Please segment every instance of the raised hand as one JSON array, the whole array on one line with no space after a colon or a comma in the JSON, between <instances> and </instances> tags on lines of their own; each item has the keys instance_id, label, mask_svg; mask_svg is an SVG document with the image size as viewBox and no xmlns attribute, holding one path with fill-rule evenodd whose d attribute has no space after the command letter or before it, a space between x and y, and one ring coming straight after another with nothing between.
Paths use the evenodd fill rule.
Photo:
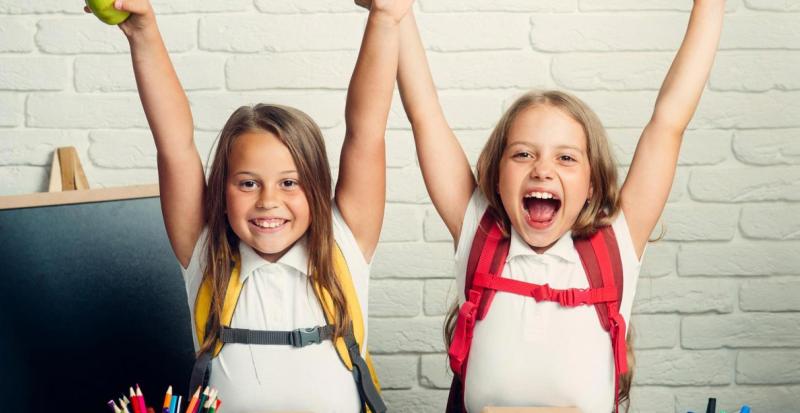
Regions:
<instances>
[{"instance_id":1,"label":"raised hand","mask_svg":"<svg viewBox=\"0 0 800 413\"><path fill-rule=\"evenodd\" d=\"M156 29L156 22L155 15L149 0L115 0L113 7L117 10L129 12L131 14L129 18L123 22L119 24L120 28L127 37L132 37L140 33L146 32L150 30ZM84 7L84 12L91 13L91 9L88 6Z\"/></svg>"}]
</instances>

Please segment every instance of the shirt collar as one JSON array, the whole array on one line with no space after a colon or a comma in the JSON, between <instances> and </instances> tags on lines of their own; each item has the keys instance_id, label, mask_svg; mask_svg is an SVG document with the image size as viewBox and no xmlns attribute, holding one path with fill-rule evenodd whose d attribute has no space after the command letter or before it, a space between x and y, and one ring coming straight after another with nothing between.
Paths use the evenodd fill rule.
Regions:
<instances>
[{"instance_id":1,"label":"shirt collar","mask_svg":"<svg viewBox=\"0 0 800 413\"><path fill-rule=\"evenodd\" d=\"M239 249L242 263L241 266L240 278L243 283L254 271L260 268L272 265L283 265L293 269L305 276L307 275L308 261L308 254L306 242L306 238L304 237L295 242L290 248L276 263L271 263L263 258L251 247L243 242L239 242Z\"/></svg>"},{"instance_id":2,"label":"shirt collar","mask_svg":"<svg viewBox=\"0 0 800 413\"><path fill-rule=\"evenodd\" d=\"M512 227L511 232L511 238L508 256L506 261L510 262L513 258L521 256L531 256L540 261L545 256L551 256L567 262L576 263L579 261L579 257L574 247L571 231L567 231L558 241L542 254L536 253L518 233Z\"/></svg>"}]
</instances>

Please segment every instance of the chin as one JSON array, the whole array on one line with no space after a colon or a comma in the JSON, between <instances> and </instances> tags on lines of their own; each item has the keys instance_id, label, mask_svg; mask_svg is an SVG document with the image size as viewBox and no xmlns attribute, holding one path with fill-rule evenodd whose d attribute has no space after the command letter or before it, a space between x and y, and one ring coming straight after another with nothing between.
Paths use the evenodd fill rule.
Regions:
<instances>
[{"instance_id":1,"label":"chin","mask_svg":"<svg viewBox=\"0 0 800 413\"><path fill-rule=\"evenodd\" d=\"M511 223L514 229L530 247L540 253L547 249L557 242L568 230L560 227L558 218L554 219L545 229L537 229L528 224L524 218L515 223Z\"/></svg>"}]
</instances>

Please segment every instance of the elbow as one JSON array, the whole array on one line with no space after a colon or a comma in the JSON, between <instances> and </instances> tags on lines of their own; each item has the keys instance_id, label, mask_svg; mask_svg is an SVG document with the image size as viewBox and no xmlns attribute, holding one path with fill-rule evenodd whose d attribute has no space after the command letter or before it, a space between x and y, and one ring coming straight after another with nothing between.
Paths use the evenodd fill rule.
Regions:
<instances>
[{"instance_id":1,"label":"elbow","mask_svg":"<svg viewBox=\"0 0 800 413\"><path fill-rule=\"evenodd\" d=\"M687 128L690 118L685 120L679 118L675 116L669 116L656 112L651 119L646 128L648 130L652 132L657 132L657 135L662 136L671 136L681 140Z\"/></svg>"}]
</instances>

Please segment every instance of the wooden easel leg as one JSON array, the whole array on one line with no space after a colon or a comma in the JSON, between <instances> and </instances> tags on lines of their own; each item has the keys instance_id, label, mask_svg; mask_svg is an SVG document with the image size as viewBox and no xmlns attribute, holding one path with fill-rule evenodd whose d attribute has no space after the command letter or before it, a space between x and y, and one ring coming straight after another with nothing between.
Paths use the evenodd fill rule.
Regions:
<instances>
[{"instance_id":1,"label":"wooden easel leg","mask_svg":"<svg viewBox=\"0 0 800 413\"><path fill-rule=\"evenodd\" d=\"M58 192L62 191L61 178L61 168L57 149L53 154L49 181L48 192Z\"/></svg>"},{"instance_id":2,"label":"wooden easel leg","mask_svg":"<svg viewBox=\"0 0 800 413\"><path fill-rule=\"evenodd\" d=\"M61 176L62 190L66 191L68 190L76 190L74 171L75 173L75 157L74 148L68 147L64 148L59 148L58 151L59 160L61 165Z\"/></svg>"},{"instance_id":3,"label":"wooden easel leg","mask_svg":"<svg viewBox=\"0 0 800 413\"><path fill-rule=\"evenodd\" d=\"M49 192L63 191L68 190L80 190L89 189L88 181L86 177L76 150L74 147L63 147L56 150L53 159L53 165L51 169Z\"/></svg>"}]
</instances>

